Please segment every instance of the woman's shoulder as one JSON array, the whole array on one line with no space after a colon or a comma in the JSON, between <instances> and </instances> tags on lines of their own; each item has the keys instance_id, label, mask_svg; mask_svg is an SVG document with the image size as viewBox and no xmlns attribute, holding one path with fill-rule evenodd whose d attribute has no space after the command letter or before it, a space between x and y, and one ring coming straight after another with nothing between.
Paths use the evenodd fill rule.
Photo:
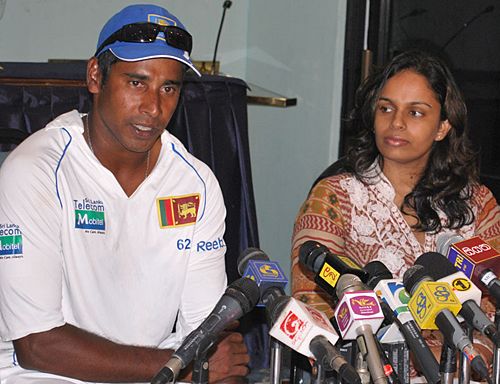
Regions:
<instances>
[{"instance_id":1,"label":"woman's shoulder","mask_svg":"<svg viewBox=\"0 0 500 384\"><path fill-rule=\"evenodd\" d=\"M313 190L316 188L329 188L331 189L342 188L342 184L347 181L352 181L356 180L355 176L353 174L349 173L342 173L323 178L314 185Z\"/></svg>"},{"instance_id":2,"label":"woman's shoulder","mask_svg":"<svg viewBox=\"0 0 500 384\"><path fill-rule=\"evenodd\" d=\"M475 184L471 186L472 192L471 194L474 204L482 208L483 207L489 205L498 205L497 201L491 190L487 186L483 184Z\"/></svg>"},{"instance_id":3,"label":"woman's shoulder","mask_svg":"<svg viewBox=\"0 0 500 384\"><path fill-rule=\"evenodd\" d=\"M336 175L330 176L323 178L315 184L309 192L299 211L299 216L305 214L327 210L333 207L348 201L349 199L348 193L343 185L343 181L354 179L352 175L346 174L338 174Z\"/></svg>"}]
</instances>

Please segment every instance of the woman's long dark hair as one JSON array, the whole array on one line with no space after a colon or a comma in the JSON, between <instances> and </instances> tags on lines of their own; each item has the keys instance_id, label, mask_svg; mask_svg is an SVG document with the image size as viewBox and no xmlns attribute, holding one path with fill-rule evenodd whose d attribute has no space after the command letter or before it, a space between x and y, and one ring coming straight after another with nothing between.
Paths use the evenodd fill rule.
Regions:
<instances>
[{"instance_id":1,"label":"woman's long dark hair","mask_svg":"<svg viewBox=\"0 0 500 384\"><path fill-rule=\"evenodd\" d=\"M337 170L347 171L363 182L370 183L365 173L380 155L375 142L374 128L374 115L380 92L390 78L403 70L411 70L425 77L439 100L441 107L441 120L448 120L452 127L444 140L434 142L427 165L422 176L411 193L405 196L401 211L409 208L415 212L419 222L413 227L418 230L437 232L443 228L436 209L442 210L447 218L444 228L456 229L473 222L474 216L469 203L472 197L471 185L478 184L478 172L475 154L468 139L466 130L467 110L462 96L448 67L438 58L422 51L408 51L400 54L381 70L368 78L357 91L354 109L350 116L351 127L357 133L350 145L345 157Z\"/></svg>"}]
</instances>

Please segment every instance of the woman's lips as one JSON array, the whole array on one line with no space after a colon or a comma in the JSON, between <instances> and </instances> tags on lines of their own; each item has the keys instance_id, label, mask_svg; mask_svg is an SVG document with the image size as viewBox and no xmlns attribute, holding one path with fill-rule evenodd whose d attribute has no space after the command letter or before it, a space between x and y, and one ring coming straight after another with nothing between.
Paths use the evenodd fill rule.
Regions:
<instances>
[{"instance_id":1,"label":"woman's lips","mask_svg":"<svg viewBox=\"0 0 500 384\"><path fill-rule=\"evenodd\" d=\"M386 137L384 140L384 141L387 145L394 146L398 147L401 146L408 144L408 141L404 139L397 137Z\"/></svg>"}]
</instances>

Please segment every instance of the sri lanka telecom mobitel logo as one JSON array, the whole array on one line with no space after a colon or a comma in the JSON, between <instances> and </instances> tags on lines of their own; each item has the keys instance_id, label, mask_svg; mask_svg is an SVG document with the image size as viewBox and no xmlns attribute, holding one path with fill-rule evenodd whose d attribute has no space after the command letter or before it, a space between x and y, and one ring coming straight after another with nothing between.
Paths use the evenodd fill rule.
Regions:
<instances>
[{"instance_id":1,"label":"sri lanka telecom mobitel logo","mask_svg":"<svg viewBox=\"0 0 500 384\"><path fill-rule=\"evenodd\" d=\"M86 198L82 200L74 200L75 224L75 228L99 232L103 232L105 229L105 220L104 205L102 201L98 200L93 200Z\"/></svg>"},{"instance_id":2,"label":"sri lanka telecom mobitel logo","mask_svg":"<svg viewBox=\"0 0 500 384\"><path fill-rule=\"evenodd\" d=\"M5 224L0 224L0 258L4 259L10 256L21 255L23 251L22 242L22 234L20 229L18 225L10 223Z\"/></svg>"}]
</instances>

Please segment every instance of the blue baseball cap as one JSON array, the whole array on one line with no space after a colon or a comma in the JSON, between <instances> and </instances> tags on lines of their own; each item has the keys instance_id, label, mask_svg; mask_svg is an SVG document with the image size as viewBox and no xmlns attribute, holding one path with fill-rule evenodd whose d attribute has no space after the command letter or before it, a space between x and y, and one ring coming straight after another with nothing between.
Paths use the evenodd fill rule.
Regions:
<instances>
[{"instance_id":1,"label":"blue baseball cap","mask_svg":"<svg viewBox=\"0 0 500 384\"><path fill-rule=\"evenodd\" d=\"M163 26L175 26L187 32L187 30L178 18L160 6L148 4L129 5L110 18L101 31L98 39L96 57L109 49L119 60L131 62L156 58L168 58L176 60L186 65L190 68L199 76L201 76L200 72L196 69L191 60L189 52L172 46L167 43L163 32L160 32L154 42L136 42L114 41L98 50L102 44L112 35L128 24L143 23L151 23Z\"/></svg>"}]
</instances>

